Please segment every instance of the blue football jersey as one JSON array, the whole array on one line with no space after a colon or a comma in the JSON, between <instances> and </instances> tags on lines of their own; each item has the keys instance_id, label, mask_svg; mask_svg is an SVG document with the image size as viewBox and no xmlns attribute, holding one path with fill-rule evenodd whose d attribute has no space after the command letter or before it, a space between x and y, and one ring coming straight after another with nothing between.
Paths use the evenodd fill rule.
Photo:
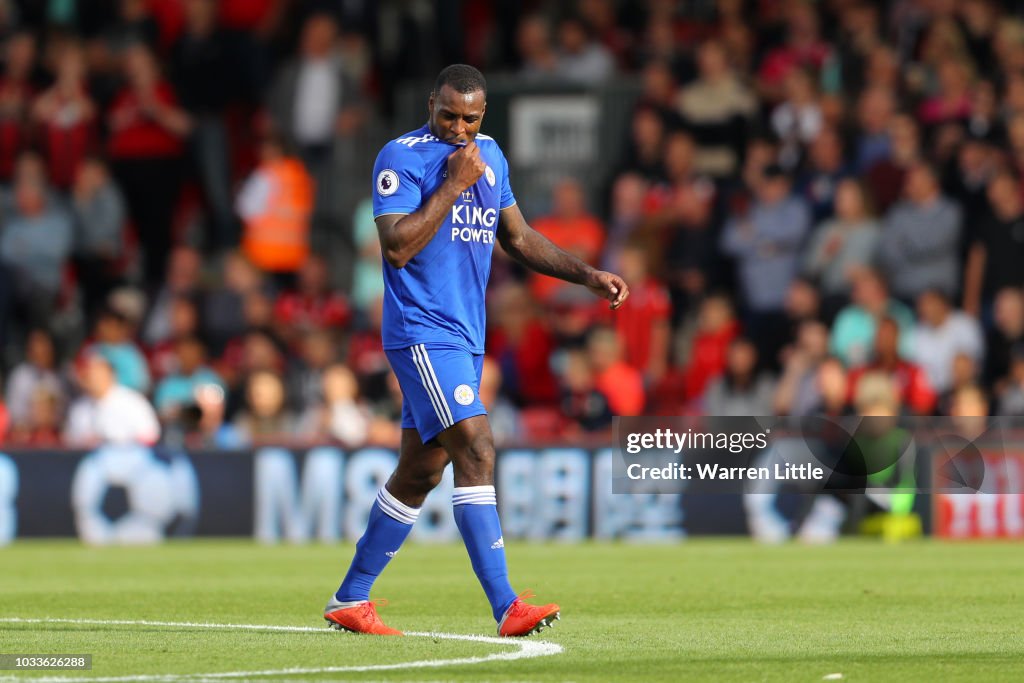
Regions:
<instances>
[{"instance_id":1,"label":"blue football jersey","mask_svg":"<svg viewBox=\"0 0 1024 683\"><path fill-rule=\"evenodd\" d=\"M485 291L489 275L500 211L517 203L509 185L508 163L496 142L486 135L478 134L476 140L482 158L487 165L484 175L458 198L432 240L400 270L383 261L385 287L382 332L384 349L397 349L424 343L450 343L476 354L484 352L485 320ZM448 157L458 147L435 138L425 126L385 144L377 157L374 169L373 209L375 218L389 214L410 214L418 210L446 179Z\"/></svg>"}]
</instances>

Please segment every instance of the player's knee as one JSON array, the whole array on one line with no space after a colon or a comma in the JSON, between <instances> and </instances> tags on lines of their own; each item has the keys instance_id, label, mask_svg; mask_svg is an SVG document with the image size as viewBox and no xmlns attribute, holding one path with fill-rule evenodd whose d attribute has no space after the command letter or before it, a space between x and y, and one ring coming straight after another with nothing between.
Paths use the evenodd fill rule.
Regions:
<instances>
[{"instance_id":1,"label":"player's knee","mask_svg":"<svg viewBox=\"0 0 1024 683\"><path fill-rule=\"evenodd\" d=\"M488 435L475 438L469 442L458 460L459 468L464 474L474 478L482 477L490 479L493 473L495 458L495 452L493 441Z\"/></svg>"},{"instance_id":2,"label":"player's knee","mask_svg":"<svg viewBox=\"0 0 1024 683\"><path fill-rule=\"evenodd\" d=\"M389 489L398 499L407 504L415 506L421 505L426 496L440 483L443 475L443 470L433 471L429 470L407 471L400 470L395 472L388 484Z\"/></svg>"},{"instance_id":3,"label":"player's knee","mask_svg":"<svg viewBox=\"0 0 1024 683\"><path fill-rule=\"evenodd\" d=\"M421 472L416 475L411 482L412 487L419 493L425 496L438 486L441 481L443 475L443 471L437 471L435 472Z\"/></svg>"}]
</instances>

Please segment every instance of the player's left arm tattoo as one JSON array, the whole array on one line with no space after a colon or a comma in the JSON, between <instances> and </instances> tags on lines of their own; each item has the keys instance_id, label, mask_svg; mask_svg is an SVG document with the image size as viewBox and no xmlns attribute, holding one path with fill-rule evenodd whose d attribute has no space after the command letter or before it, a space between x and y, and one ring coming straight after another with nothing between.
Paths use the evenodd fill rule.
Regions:
<instances>
[{"instance_id":1,"label":"player's left arm tattoo","mask_svg":"<svg viewBox=\"0 0 1024 683\"><path fill-rule=\"evenodd\" d=\"M628 285L616 274L598 270L571 254L563 250L528 225L518 206L513 205L501 210L497 234L498 243L517 262L539 273L585 286L597 295L610 301L610 308L617 309L629 295Z\"/></svg>"}]
</instances>

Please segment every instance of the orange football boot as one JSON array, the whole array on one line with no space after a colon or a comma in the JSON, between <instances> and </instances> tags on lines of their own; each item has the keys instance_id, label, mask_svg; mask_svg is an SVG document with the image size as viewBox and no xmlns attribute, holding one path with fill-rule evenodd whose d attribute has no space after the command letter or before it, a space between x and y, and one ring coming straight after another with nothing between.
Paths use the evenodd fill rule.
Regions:
<instances>
[{"instance_id":1,"label":"orange football boot","mask_svg":"<svg viewBox=\"0 0 1024 683\"><path fill-rule=\"evenodd\" d=\"M530 591L526 591L517 597L510 607L506 611L498 625L498 636L513 637L528 636L541 631L546 627L553 626L553 622L560 619L560 606L553 603L541 606L529 604L523 601L535 595Z\"/></svg>"},{"instance_id":2,"label":"orange football boot","mask_svg":"<svg viewBox=\"0 0 1024 683\"><path fill-rule=\"evenodd\" d=\"M405 635L400 631L386 626L381 620L376 611L376 605L386 606L386 601L365 601L354 603L341 603L333 595L324 611L324 618L333 629L363 634L399 636Z\"/></svg>"}]
</instances>

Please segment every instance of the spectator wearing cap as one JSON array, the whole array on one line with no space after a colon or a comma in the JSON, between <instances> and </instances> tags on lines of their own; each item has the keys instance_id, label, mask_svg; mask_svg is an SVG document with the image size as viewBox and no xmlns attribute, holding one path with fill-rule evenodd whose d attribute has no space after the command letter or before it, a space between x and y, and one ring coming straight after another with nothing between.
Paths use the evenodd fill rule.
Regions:
<instances>
[{"instance_id":1,"label":"spectator wearing cap","mask_svg":"<svg viewBox=\"0 0 1024 683\"><path fill-rule=\"evenodd\" d=\"M904 186L904 199L886 214L880 247L880 261L895 296L906 302L912 302L927 289L936 289L951 298L959 288L960 264L960 240L962 228L962 213L960 207L943 195L934 170L922 161L912 165L908 170Z\"/></svg>"},{"instance_id":2,"label":"spectator wearing cap","mask_svg":"<svg viewBox=\"0 0 1024 683\"><path fill-rule=\"evenodd\" d=\"M92 352L85 357L81 370L81 383L85 394L72 404L65 424L64 441L68 446L78 448L91 448L106 444L125 445L129 444L154 445L160 437L160 428L155 411L143 395L139 392L118 384L113 366L102 353Z\"/></svg>"},{"instance_id":3,"label":"spectator wearing cap","mask_svg":"<svg viewBox=\"0 0 1024 683\"><path fill-rule=\"evenodd\" d=\"M805 201L791 193L791 179L780 166L772 164L764 169L762 177L755 179L755 199L747 215L730 217L721 236L720 247L725 254L735 259L738 272L739 286L746 309L746 332L754 340L782 319L787 290L799 271L799 258L804 241L810 229L811 213ZM764 358L773 358L776 349L758 349Z\"/></svg>"}]
</instances>

